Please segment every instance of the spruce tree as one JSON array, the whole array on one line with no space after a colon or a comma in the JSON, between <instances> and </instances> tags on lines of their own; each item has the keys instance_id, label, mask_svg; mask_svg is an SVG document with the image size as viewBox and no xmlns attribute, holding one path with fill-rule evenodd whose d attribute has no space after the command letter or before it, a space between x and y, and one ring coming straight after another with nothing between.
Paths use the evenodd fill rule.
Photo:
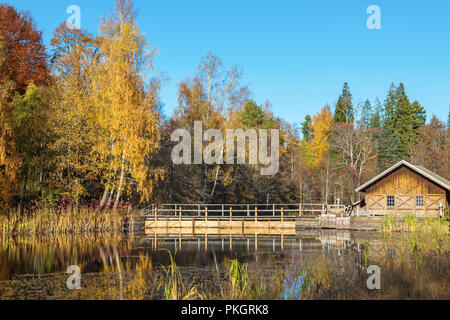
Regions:
<instances>
[{"instance_id":1,"label":"spruce tree","mask_svg":"<svg viewBox=\"0 0 450 320\"><path fill-rule=\"evenodd\" d=\"M389 130L391 132L393 132L395 128L396 122L396 90L397 90L394 84L392 83L387 94L384 104L383 117L383 126Z\"/></svg>"},{"instance_id":2,"label":"spruce tree","mask_svg":"<svg viewBox=\"0 0 450 320\"><path fill-rule=\"evenodd\" d=\"M377 128L381 127L382 123L382 106L380 101L378 97L377 96L375 103L375 108L373 111L369 121L369 127L372 128Z\"/></svg>"},{"instance_id":3,"label":"spruce tree","mask_svg":"<svg viewBox=\"0 0 450 320\"><path fill-rule=\"evenodd\" d=\"M402 151L400 145L400 141L397 132L392 132L386 127L381 129L377 141L378 167L379 171L383 171L390 167L399 161L403 159Z\"/></svg>"},{"instance_id":4,"label":"spruce tree","mask_svg":"<svg viewBox=\"0 0 450 320\"><path fill-rule=\"evenodd\" d=\"M447 123L447 130L450 130L450 104L449 106L448 120Z\"/></svg>"},{"instance_id":5,"label":"spruce tree","mask_svg":"<svg viewBox=\"0 0 450 320\"><path fill-rule=\"evenodd\" d=\"M366 127L368 127L370 124L370 119L372 118L373 112L371 104L369 100L370 99L367 99L364 104L362 109L361 120L361 124Z\"/></svg>"},{"instance_id":6,"label":"spruce tree","mask_svg":"<svg viewBox=\"0 0 450 320\"><path fill-rule=\"evenodd\" d=\"M334 123L352 123L354 120L354 111L352 103L353 96L350 92L349 85L345 81L343 89L342 94L339 98L337 103L334 118Z\"/></svg>"},{"instance_id":7,"label":"spruce tree","mask_svg":"<svg viewBox=\"0 0 450 320\"><path fill-rule=\"evenodd\" d=\"M426 114L424 109L417 100L410 104L409 97L407 97L403 83L400 83L398 87L392 84L387 94L384 107L384 117L383 126L391 135L395 134L396 138L391 142L398 143L398 147L401 151L402 158L406 160L410 159L412 151L412 147L415 141L418 132L425 123L426 119Z\"/></svg>"},{"instance_id":8,"label":"spruce tree","mask_svg":"<svg viewBox=\"0 0 450 320\"><path fill-rule=\"evenodd\" d=\"M304 123L303 121L301 125L301 130L303 138L306 141L310 141L311 137L312 129L312 119L310 115L306 115Z\"/></svg>"}]
</instances>

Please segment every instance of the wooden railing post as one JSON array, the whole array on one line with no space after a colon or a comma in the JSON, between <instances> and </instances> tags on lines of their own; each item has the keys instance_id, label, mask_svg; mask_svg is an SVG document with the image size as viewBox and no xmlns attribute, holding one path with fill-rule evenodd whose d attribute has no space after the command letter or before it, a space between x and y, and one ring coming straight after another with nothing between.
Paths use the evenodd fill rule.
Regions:
<instances>
[{"instance_id":1,"label":"wooden railing post","mask_svg":"<svg viewBox=\"0 0 450 320\"><path fill-rule=\"evenodd\" d=\"M205 207L205 220L207 223L208 219L208 209L209 208Z\"/></svg>"},{"instance_id":2,"label":"wooden railing post","mask_svg":"<svg viewBox=\"0 0 450 320\"><path fill-rule=\"evenodd\" d=\"M157 221L158 213L158 207L156 207L155 210L155 223Z\"/></svg>"},{"instance_id":3,"label":"wooden railing post","mask_svg":"<svg viewBox=\"0 0 450 320\"><path fill-rule=\"evenodd\" d=\"M182 215L182 209L180 206L179 211L179 217L180 227L181 229Z\"/></svg>"},{"instance_id":4,"label":"wooden railing post","mask_svg":"<svg viewBox=\"0 0 450 320\"><path fill-rule=\"evenodd\" d=\"M284 209L282 206L281 211L281 222L284 222Z\"/></svg>"},{"instance_id":5,"label":"wooden railing post","mask_svg":"<svg viewBox=\"0 0 450 320\"><path fill-rule=\"evenodd\" d=\"M230 223L232 220L232 208L230 205Z\"/></svg>"}]
</instances>

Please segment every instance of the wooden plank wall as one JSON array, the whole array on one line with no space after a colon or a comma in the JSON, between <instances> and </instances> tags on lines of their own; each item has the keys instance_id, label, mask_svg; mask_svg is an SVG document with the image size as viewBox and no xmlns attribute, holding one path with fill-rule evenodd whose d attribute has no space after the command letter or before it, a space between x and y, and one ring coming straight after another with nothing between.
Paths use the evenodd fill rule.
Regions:
<instances>
[{"instance_id":1,"label":"wooden plank wall","mask_svg":"<svg viewBox=\"0 0 450 320\"><path fill-rule=\"evenodd\" d=\"M401 167L366 190L366 199L367 209L371 215L396 215L403 216L408 215L427 216L434 217L439 215L439 203L446 205L446 191L440 187L433 183L406 167ZM395 196L395 207L391 208L387 207L387 202L386 197L389 195ZM416 207L416 196L424 196L424 207Z\"/></svg>"}]
</instances>

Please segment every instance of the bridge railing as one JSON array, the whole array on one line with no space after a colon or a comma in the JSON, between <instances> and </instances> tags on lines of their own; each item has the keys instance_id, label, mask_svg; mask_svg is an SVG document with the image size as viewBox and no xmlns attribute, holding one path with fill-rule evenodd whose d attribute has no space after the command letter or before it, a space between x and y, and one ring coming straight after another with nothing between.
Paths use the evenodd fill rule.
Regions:
<instances>
[{"instance_id":1,"label":"bridge railing","mask_svg":"<svg viewBox=\"0 0 450 320\"><path fill-rule=\"evenodd\" d=\"M204 216L207 212L210 217L226 217L231 215L235 217L251 217L257 215L260 217L278 217L282 215L294 217L316 217L321 215L330 213L340 215L345 213L345 206L340 205L314 204L307 203L303 204L206 204L170 204L152 205L144 209L143 214L146 216L179 216L181 212L181 216Z\"/></svg>"}]
</instances>

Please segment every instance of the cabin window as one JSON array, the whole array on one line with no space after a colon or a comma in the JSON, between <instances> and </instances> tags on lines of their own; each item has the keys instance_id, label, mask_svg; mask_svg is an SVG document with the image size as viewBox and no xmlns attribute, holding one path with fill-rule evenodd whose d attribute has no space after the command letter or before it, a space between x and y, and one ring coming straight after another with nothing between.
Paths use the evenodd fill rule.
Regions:
<instances>
[{"instance_id":1,"label":"cabin window","mask_svg":"<svg viewBox=\"0 0 450 320\"><path fill-rule=\"evenodd\" d=\"M387 196L387 207L395 207L395 197L393 196Z\"/></svg>"},{"instance_id":2,"label":"cabin window","mask_svg":"<svg viewBox=\"0 0 450 320\"><path fill-rule=\"evenodd\" d=\"M416 196L416 207L424 207L424 196Z\"/></svg>"}]
</instances>

